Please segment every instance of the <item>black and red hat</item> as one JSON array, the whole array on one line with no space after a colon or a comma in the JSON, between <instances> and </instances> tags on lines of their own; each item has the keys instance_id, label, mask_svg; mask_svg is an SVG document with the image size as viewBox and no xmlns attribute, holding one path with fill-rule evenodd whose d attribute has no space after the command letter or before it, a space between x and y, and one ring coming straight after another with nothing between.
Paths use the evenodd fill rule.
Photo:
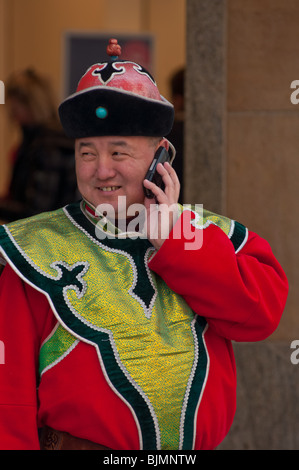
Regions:
<instances>
[{"instance_id":1,"label":"black and red hat","mask_svg":"<svg viewBox=\"0 0 299 470\"><path fill-rule=\"evenodd\" d=\"M173 105L160 95L155 80L146 69L134 62L119 60L120 48L116 39L111 39L107 48L107 52L111 57L111 61L92 65L80 79L76 92L63 101L59 107L60 120L67 135L72 138L77 138L112 135L131 136L152 136L160 137L165 136L171 131L174 118L174 110Z\"/></svg>"}]
</instances>

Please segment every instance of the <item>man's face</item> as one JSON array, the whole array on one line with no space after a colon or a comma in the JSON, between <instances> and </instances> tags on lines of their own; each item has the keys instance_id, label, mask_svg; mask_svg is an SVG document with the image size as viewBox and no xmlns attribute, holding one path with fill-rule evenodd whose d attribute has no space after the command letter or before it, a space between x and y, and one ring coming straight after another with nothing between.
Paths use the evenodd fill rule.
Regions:
<instances>
[{"instance_id":1,"label":"man's face","mask_svg":"<svg viewBox=\"0 0 299 470\"><path fill-rule=\"evenodd\" d=\"M154 157L154 154L159 145L159 139L155 139L146 137L127 137L105 136L103 137L92 137L77 139L75 144L76 164L77 181L79 190L82 196L96 208L99 204L108 204L112 205L116 216L124 217L118 213L118 200L119 196L126 196L126 208L135 203L143 204L144 200L143 183L146 173Z\"/></svg>"}]
</instances>

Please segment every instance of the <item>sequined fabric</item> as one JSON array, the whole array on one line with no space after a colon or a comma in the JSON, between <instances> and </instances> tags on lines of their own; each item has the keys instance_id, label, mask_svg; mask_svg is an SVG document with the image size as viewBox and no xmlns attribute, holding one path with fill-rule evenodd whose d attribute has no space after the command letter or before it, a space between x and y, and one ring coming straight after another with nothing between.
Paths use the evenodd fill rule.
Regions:
<instances>
[{"instance_id":1,"label":"sequined fabric","mask_svg":"<svg viewBox=\"0 0 299 470\"><path fill-rule=\"evenodd\" d=\"M78 336L78 329L71 333L73 321L86 328L91 338L94 332L103 334L102 340L97 340L97 345L110 365L112 357L120 374L140 395L152 418L156 432L157 447L164 449L178 448L184 436L185 418L191 389L195 383L194 379L198 365L198 336L196 332L194 314L183 299L172 291L161 278L150 271L146 265L153 249L147 240L113 240L112 245L104 240L98 241L93 235L91 225L83 227L71 212L60 210L50 216L41 215L20 224L10 224L8 233L16 249L15 257L23 260L23 275L51 297L57 317L65 315L69 319L68 332L60 324L41 348L40 373L46 373L75 348L77 340L86 340L85 336Z\"/></svg>"}]
</instances>

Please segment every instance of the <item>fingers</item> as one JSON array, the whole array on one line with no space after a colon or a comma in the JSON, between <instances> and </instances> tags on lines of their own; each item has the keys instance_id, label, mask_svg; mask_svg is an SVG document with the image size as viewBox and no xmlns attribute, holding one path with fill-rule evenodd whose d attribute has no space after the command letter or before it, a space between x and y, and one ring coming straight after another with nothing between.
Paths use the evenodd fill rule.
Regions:
<instances>
[{"instance_id":1,"label":"fingers","mask_svg":"<svg viewBox=\"0 0 299 470\"><path fill-rule=\"evenodd\" d=\"M177 199L178 199L180 188L180 183L177 175L175 171L171 165L167 162L164 165L164 167L161 165L164 171L164 175L162 175L164 184L165 184L165 190L166 192L168 188L169 189L173 190L175 195L177 195Z\"/></svg>"},{"instance_id":2,"label":"fingers","mask_svg":"<svg viewBox=\"0 0 299 470\"><path fill-rule=\"evenodd\" d=\"M168 237L179 216L179 212L177 203L179 195L180 185L178 178L175 171L170 164L166 163L164 165L160 164L157 167L157 171L162 177L165 189L163 190L153 183L147 180L144 180L144 186L152 191L155 197L154 199L145 198L144 202L147 212L147 236L150 241L157 250L161 247L164 242Z\"/></svg>"}]
</instances>

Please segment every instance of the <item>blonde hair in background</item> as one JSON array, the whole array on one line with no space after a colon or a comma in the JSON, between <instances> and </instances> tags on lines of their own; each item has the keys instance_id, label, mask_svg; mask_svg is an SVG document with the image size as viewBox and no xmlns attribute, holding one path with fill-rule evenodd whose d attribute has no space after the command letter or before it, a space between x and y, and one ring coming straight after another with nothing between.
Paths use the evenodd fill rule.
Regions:
<instances>
[{"instance_id":1,"label":"blonde hair in background","mask_svg":"<svg viewBox=\"0 0 299 470\"><path fill-rule=\"evenodd\" d=\"M7 102L11 98L17 100L28 108L34 120L35 124L52 124L57 122L57 110L52 91L49 81L32 69L26 69L26 70L15 72L9 77L5 84L5 93Z\"/></svg>"}]
</instances>

